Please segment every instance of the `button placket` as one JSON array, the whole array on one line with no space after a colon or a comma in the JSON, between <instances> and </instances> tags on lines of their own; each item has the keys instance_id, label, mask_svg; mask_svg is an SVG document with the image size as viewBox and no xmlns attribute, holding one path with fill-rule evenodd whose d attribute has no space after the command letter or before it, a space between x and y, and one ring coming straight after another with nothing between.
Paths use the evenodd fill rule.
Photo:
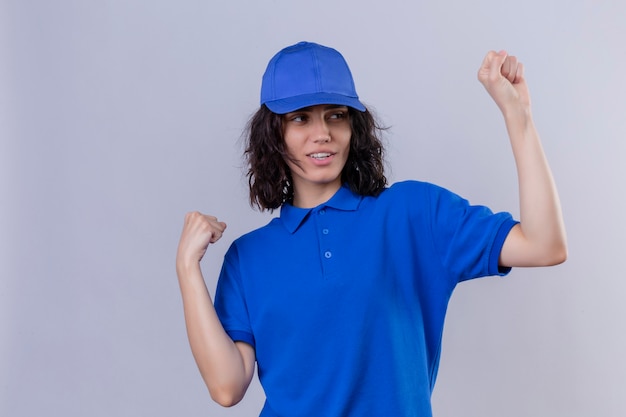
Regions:
<instances>
[{"instance_id":1,"label":"button placket","mask_svg":"<svg viewBox=\"0 0 626 417\"><path fill-rule=\"evenodd\" d=\"M318 211L318 217L319 221L318 225L320 234L320 247L322 259L323 268L326 275L331 272L330 264L329 261L333 258L333 253L332 248L329 241L330 229L327 224L327 214L326 209L323 208Z\"/></svg>"}]
</instances>

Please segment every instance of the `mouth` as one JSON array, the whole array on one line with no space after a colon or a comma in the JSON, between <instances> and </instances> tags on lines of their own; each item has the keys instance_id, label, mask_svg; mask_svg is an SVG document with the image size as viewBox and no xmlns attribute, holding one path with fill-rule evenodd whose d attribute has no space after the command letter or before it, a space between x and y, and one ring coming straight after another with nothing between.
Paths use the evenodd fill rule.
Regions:
<instances>
[{"instance_id":1,"label":"mouth","mask_svg":"<svg viewBox=\"0 0 626 417\"><path fill-rule=\"evenodd\" d=\"M328 158L333 155L332 153L324 152L317 152L319 153L314 153L307 155L310 157L316 160L320 160L318 161L324 160L327 158Z\"/></svg>"}]
</instances>

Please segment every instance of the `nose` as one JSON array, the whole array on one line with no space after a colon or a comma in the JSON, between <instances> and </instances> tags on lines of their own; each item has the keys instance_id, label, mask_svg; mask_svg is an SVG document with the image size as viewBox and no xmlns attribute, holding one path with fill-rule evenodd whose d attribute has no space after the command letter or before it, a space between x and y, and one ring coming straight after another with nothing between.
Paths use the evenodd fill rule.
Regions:
<instances>
[{"instance_id":1,"label":"nose","mask_svg":"<svg viewBox=\"0 0 626 417\"><path fill-rule=\"evenodd\" d=\"M312 135L314 142L319 143L323 143L330 142L331 138L330 131L329 127L325 119L322 117L316 120L318 121L314 125Z\"/></svg>"}]
</instances>

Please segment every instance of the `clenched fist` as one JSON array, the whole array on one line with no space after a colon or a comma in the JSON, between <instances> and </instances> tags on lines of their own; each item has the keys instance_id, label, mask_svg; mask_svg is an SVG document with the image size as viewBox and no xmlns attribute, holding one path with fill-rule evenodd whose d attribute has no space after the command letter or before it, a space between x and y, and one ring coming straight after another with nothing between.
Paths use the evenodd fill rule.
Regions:
<instances>
[{"instance_id":1,"label":"clenched fist","mask_svg":"<svg viewBox=\"0 0 626 417\"><path fill-rule=\"evenodd\" d=\"M177 254L177 265L182 266L187 266L199 263L206 252L208 245L217 241L222 237L223 233L227 226L224 222L219 221L216 217L196 212L186 213L183 229L179 243Z\"/></svg>"},{"instance_id":2,"label":"clenched fist","mask_svg":"<svg viewBox=\"0 0 626 417\"><path fill-rule=\"evenodd\" d=\"M514 56L509 56L506 51L495 52L490 50L485 57L478 72L478 78L503 113L517 110L530 111L530 99L528 90L524 75L524 65Z\"/></svg>"}]
</instances>

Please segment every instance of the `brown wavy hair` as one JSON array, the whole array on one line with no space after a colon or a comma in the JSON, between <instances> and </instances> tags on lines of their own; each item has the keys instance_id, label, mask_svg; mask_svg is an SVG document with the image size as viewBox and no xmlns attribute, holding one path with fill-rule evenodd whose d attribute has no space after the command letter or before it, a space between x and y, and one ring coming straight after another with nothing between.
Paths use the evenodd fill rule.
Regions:
<instances>
[{"instance_id":1,"label":"brown wavy hair","mask_svg":"<svg viewBox=\"0 0 626 417\"><path fill-rule=\"evenodd\" d=\"M284 140L283 116L272 112L263 104L247 123L245 134L245 157L249 167L247 174L248 179L250 204L262 210L272 211L280 207L283 203L292 201L294 192L290 169L284 160L288 158ZM370 111L361 112L352 108L348 107L352 133L348 158L341 175L343 183L347 184L354 193L365 196L377 196L388 183L384 173L384 148L380 134L385 128L379 125Z\"/></svg>"}]
</instances>

